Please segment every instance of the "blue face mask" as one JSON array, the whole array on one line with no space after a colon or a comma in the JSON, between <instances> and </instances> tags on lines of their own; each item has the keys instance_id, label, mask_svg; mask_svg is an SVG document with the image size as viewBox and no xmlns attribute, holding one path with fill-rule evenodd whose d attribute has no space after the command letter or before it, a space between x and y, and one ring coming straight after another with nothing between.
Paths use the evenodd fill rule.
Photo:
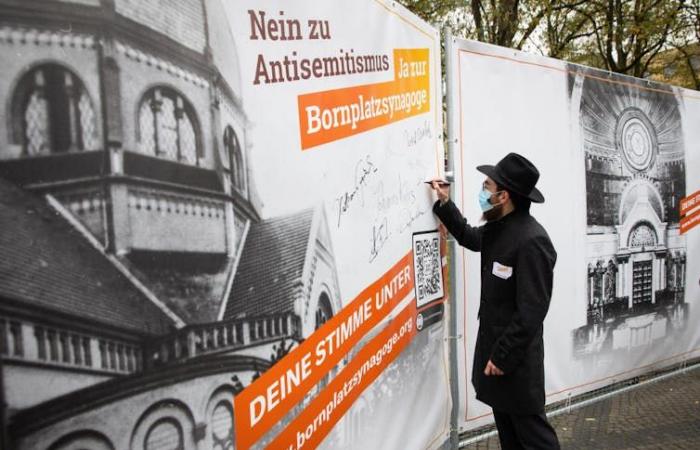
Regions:
<instances>
[{"instance_id":1,"label":"blue face mask","mask_svg":"<svg viewBox=\"0 0 700 450\"><path fill-rule=\"evenodd\" d=\"M494 193L492 193L483 187L479 194L479 202L482 212L486 212L492 209L495 206L489 202L492 195L498 194L501 190Z\"/></svg>"}]
</instances>

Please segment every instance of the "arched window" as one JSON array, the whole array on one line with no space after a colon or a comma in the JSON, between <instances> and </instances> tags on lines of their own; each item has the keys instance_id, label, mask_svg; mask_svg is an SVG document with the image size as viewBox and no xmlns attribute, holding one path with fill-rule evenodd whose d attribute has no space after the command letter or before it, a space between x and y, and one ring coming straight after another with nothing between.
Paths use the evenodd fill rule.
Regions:
<instances>
[{"instance_id":1,"label":"arched window","mask_svg":"<svg viewBox=\"0 0 700 450\"><path fill-rule=\"evenodd\" d=\"M316 311L315 318L315 329L317 329L333 316L332 308L329 297L326 293L322 293L319 299L318 304Z\"/></svg>"},{"instance_id":2,"label":"arched window","mask_svg":"<svg viewBox=\"0 0 700 450\"><path fill-rule=\"evenodd\" d=\"M162 419L151 426L146 435L144 445L144 450L184 450L183 435L180 425L174 419Z\"/></svg>"},{"instance_id":3,"label":"arched window","mask_svg":"<svg viewBox=\"0 0 700 450\"><path fill-rule=\"evenodd\" d=\"M315 329L319 328L333 316L333 312L329 296L323 291L319 297L319 298L315 314ZM317 392L319 392L327 386L334 375L334 371L331 371L322 378L317 385Z\"/></svg>"},{"instance_id":4,"label":"arched window","mask_svg":"<svg viewBox=\"0 0 700 450\"><path fill-rule=\"evenodd\" d=\"M229 164L231 175L231 182L233 187L242 192L245 188L245 173L240 142L235 132L231 126L227 126L224 132L224 146L229 158Z\"/></svg>"},{"instance_id":5,"label":"arched window","mask_svg":"<svg viewBox=\"0 0 700 450\"><path fill-rule=\"evenodd\" d=\"M230 404L224 401L220 401L214 409L212 414L211 425L213 450L233 450L234 446L233 439L233 412Z\"/></svg>"},{"instance_id":6,"label":"arched window","mask_svg":"<svg viewBox=\"0 0 700 450\"><path fill-rule=\"evenodd\" d=\"M78 449L103 450L114 450L114 447L107 437L106 438L103 434L93 430L79 430L62 437L50 446L47 450L74 450Z\"/></svg>"},{"instance_id":7,"label":"arched window","mask_svg":"<svg viewBox=\"0 0 700 450\"><path fill-rule=\"evenodd\" d=\"M79 77L63 66L51 62L37 66L25 74L20 80L14 93L12 105L13 129L13 141L23 146L24 153L28 155L40 155L52 153L97 149L99 144L97 131L95 110L89 95Z\"/></svg>"},{"instance_id":8,"label":"arched window","mask_svg":"<svg viewBox=\"0 0 700 450\"><path fill-rule=\"evenodd\" d=\"M172 160L198 165L202 155L196 118L194 110L188 101L173 89L166 87L155 87L146 92L141 101L139 109L139 151Z\"/></svg>"},{"instance_id":9,"label":"arched window","mask_svg":"<svg viewBox=\"0 0 700 450\"><path fill-rule=\"evenodd\" d=\"M173 399L164 399L153 404L141 414L133 430L128 448L135 450L174 449L186 449L195 448L195 423L191 412L186 404Z\"/></svg>"}]
</instances>

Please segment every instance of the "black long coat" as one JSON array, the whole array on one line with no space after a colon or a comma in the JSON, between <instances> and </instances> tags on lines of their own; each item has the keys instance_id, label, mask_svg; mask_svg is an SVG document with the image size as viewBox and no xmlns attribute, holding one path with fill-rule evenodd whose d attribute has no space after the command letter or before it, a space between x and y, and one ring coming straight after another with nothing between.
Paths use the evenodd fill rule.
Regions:
<instances>
[{"instance_id":1,"label":"black long coat","mask_svg":"<svg viewBox=\"0 0 700 450\"><path fill-rule=\"evenodd\" d=\"M544 228L526 211L516 210L502 218L479 227L471 227L451 200L443 205L436 201L433 210L460 245L472 250L481 252L481 293L479 313L480 324L475 348L472 381L478 399L498 411L515 414L535 414L543 412L545 403L544 370L543 322L548 310L551 296L556 252ZM489 359L505 373L501 376L484 376L484 370Z\"/></svg>"}]
</instances>

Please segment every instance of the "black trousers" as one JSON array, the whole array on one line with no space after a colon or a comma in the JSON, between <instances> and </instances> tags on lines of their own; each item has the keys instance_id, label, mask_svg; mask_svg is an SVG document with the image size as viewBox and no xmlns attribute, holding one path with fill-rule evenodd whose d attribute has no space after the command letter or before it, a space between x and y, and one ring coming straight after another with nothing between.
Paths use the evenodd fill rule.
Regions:
<instances>
[{"instance_id":1,"label":"black trousers","mask_svg":"<svg viewBox=\"0 0 700 450\"><path fill-rule=\"evenodd\" d=\"M519 415L500 412L493 410L502 450L560 450L558 439L555 431L549 423L544 413L531 415Z\"/></svg>"}]
</instances>

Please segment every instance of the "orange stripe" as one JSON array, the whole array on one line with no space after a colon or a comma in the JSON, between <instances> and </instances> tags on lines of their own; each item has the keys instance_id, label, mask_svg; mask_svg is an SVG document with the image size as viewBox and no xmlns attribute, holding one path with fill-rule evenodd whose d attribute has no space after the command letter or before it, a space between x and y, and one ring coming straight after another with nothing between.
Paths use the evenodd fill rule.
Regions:
<instances>
[{"instance_id":1,"label":"orange stripe","mask_svg":"<svg viewBox=\"0 0 700 450\"><path fill-rule=\"evenodd\" d=\"M680 215L683 216L692 209L696 207L700 206L700 190L680 200Z\"/></svg>"},{"instance_id":2,"label":"orange stripe","mask_svg":"<svg viewBox=\"0 0 700 450\"><path fill-rule=\"evenodd\" d=\"M420 25L425 23L419 19L417 24L409 19L416 19L416 15L409 15L408 18L396 11L395 2L393 9L380 0L373 0L377 3L389 13L395 15L400 20L406 23L420 33L426 36L434 45L434 42L439 35L438 29L433 34L426 32ZM443 174L444 170L444 164L441 164L440 157L439 158L441 141L437 138L435 151L436 161L436 172L442 179L444 176ZM438 115L441 111L441 108L435 108L434 113L434 124L436 128L439 121ZM433 28L430 24L426 24L431 28Z\"/></svg>"},{"instance_id":3,"label":"orange stripe","mask_svg":"<svg viewBox=\"0 0 700 450\"><path fill-rule=\"evenodd\" d=\"M620 376L654 366L666 361L678 358L699 351L700 347L698 348L669 357L658 360L652 363L635 368L593 381L571 387L566 388L562 390L545 394L549 397L561 394L565 392L595 384L609 379L613 379ZM492 413L488 413L470 418L465 421L470 422L493 414Z\"/></svg>"},{"instance_id":4,"label":"orange stripe","mask_svg":"<svg viewBox=\"0 0 700 450\"><path fill-rule=\"evenodd\" d=\"M579 74L585 77L609 83L622 85L635 88L642 90L672 95L677 94L672 90L666 90L655 88L641 86L635 83L627 81L609 79L604 77L585 73L580 70L569 70L545 64L519 60L511 57L496 55L469 50L459 49L460 52L509 61L517 64L526 65L562 72L568 74ZM648 82L646 84L663 85L665 84L654 81L643 80L626 75L610 72L601 69L589 68L598 72L608 73L611 76L616 76L634 79ZM700 100L700 96L692 95L693 91L684 88L679 94L683 97ZM561 60L556 60L566 64L572 64L584 70L590 69L585 66L581 66ZM676 86L668 85L674 87Z\"/></svg>"},{"instance_id":5,"label":"orange stripe","mask_svg":"<svg viewBox=\"0 0 700 450\"><path fill-rule=\"evenodd\" d=\"M560 72L567 74L579 74L585 77L609 83L622 85L643 90L675 95L675 92L641 86L637 84L625 81L608 79L603 77L585 73L581 71L564 69L544 64L519 60L514 58L457 48L458 65L458 91L459 105L462 105L461 62L460 53L463 53L503 60L523 65L527 65ZM467 374L468 345L467 338L467 298L466 275L463 279L464 323L464 370ZM682 216L690 209L700 204L700 190L681 200L680 207ZM460 152L461 158L459 170L462 181L464 180L464 137L463 126L464 122L462 109L460 106ZM696 216L698 211L680 221L680 234L684 233L700 223ZM485 416L469 418L469 398L468 389L465 389L465 421L468 422ZM546 396L554 395L581 387L596 383L621 374L619 374L577 386L566 389ZM681 90L679 94L683 97L700 100L699 96L691 95L685 90ZM465 275L466 273L466 250L462 249L463 259L465 263ZM464 198L462 198L462 210L464 210ZM692 224L689 217L695 217ZM639 369L633 369L624 373Z\"/></svg>"},{"instance_id":6,"label":"orange stripe","mask_svg":"<svg viewBox=\"0 0 700 450\"><path fill-rule=\"evenodd\" d=\"M360 293L357 297L298 346L241 392L234 397L236 437L238 449L247 449L282 418L290 409L303 399L307 392L347 354L359 341L368 332L384 319L413 289L412 252L409 252L387 272ZM364 313L364 321L341 343L336 346L341 326L357 317ZM394 291L392 296L382 294L388 286Z\"/></svg>"},{"instance_id":7,"label":"orange stripe","mask_svg":"<svg viewBox=\"0 0 700 450\"><path fill-rule=\"evenodd\" d=\"M468 422L476 420L493 415L493 412L489 412L491 413L486 413L481 415L469 418L467 417L465 421Z\"/></svg>"},{"instance_id":8,"label":"orange stripe","mask_svg":"<svg viewBox=\"0 0 700 450\"><path fill-rule=\"evenodd\" d=\"M430 111L430 48L420 49L394 49L394 81L350 87L300 95L298 99L298 110L301 145L302 150L338 140ZM393 100L405 99L403 108L397 103L391 111L390 99L395 96L400 96ZM418 102L410 107L406 106L406 95Z\"/></svg>"},{"instance_id":9,"label":"orange stripe","mask_svg":"<svg viewBox=\"0 0 700 450\"><path fill-rule=\"evenodd\" d=\"M568 391L587 386L594 384L613 378L653 366L663 362L681 357L699 351L700 347L683 353L677 354L673 356L661 359L649 364L618 373L610 376L586 383L571 387L566 388L562 390L546 394L548 397L560 394Z\"/></svg>"},{"instance_id":10,"label":"orange stripe","mask_svg":"<svg viewBox=\"0 0 700 450\"><path fill-rule=\"evenodd\" d=\"M467 316L468 318L467 309L468 302L467 293L467 281L466 272L467 262L466 249L462 246L462 259L464 263L464 273L462 277L463 291L463 328L464 374L468 373L467 365L468 355L468 340L467 333L468 327ZM464 110L459 106L460 122L460 136L459 140L460 152L460 163L458 169L460 173L461 184L464 189L465 184L464 177L464 119ZM458 69L458 91L459 105L462 105L462 61L457 53ZM468 389L465 388L464 396L465 412L465 421L468 417L469 407L469 396ZM464 197L464 193L462 192L460 201L461 211L465 211Z\"/></svg>"},{"instance_id":11,"label":"orange stripe","mask_svg":"<svg viewBox=\"0 0 700 450\"><path fill-rule=\"evenodd\" d=\"M289 449L316 448L357 399L403 350L409 344L416 333L415 323L415 301L412 301L382 331L363 347L353 359L305 409L269 444L268 449ZM376 357L381 352L381 358Z\"/></svg>"},{"instance_id":12,"label":"orange stripe","mask_svg":"<svg viewBox=\"0 0 700 450\"><path fill-rule=\"evenodd\" d=\"M680 220L680 234L684 234L696 226L700 224L700 207L693 212L687 215Z\"/></svg>"},{"instance_id":13,"label":"orange stripe","mask_svg":"<svg viewBox=\"0 0 700 450\"><path fill-rule=\"evenodd\" d=\"M416 24L412 22L402 15L395 10L396 6L394 5L394 9L390 8L383 2L379 0L375 0L376 4L377 3L389 13L397 16L397 18L403 21L410 26L416 29L418 32L423 34L429 38L431 38L430 34L422 29ZM418 16L411 15L409 16L412 20ZM391 2L394 4L395 5L395 2Z\"/></svg>"}]
</instances>

